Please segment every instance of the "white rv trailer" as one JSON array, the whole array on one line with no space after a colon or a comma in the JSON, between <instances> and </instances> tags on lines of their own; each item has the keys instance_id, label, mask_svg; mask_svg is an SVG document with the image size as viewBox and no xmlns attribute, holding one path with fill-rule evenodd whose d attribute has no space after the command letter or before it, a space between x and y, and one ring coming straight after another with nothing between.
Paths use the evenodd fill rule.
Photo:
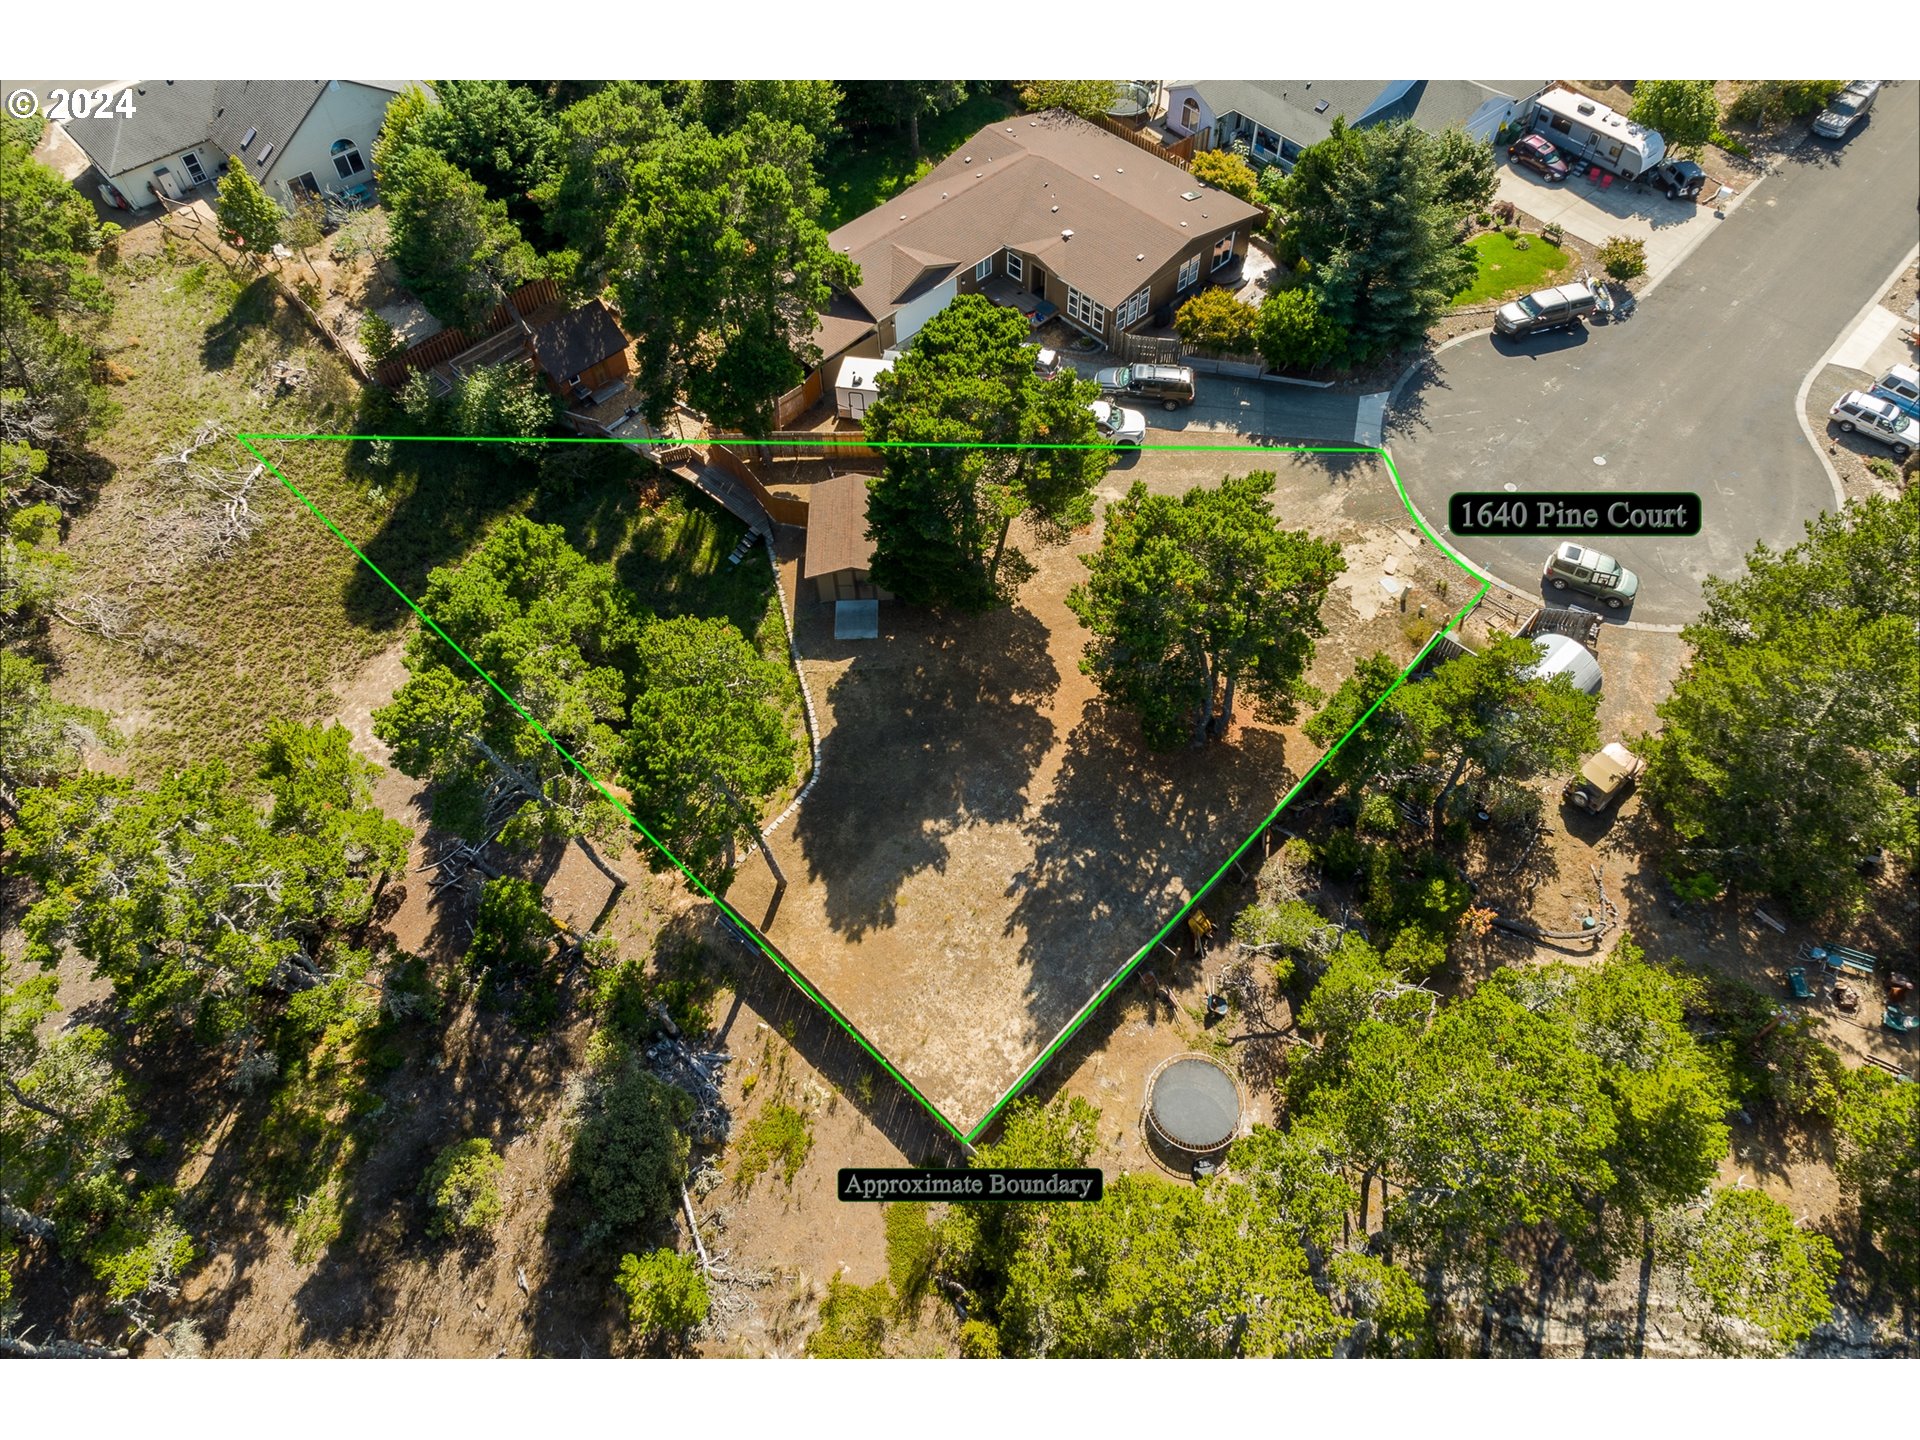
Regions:
<instances>
[{"instance_id":1,"label":"white rv trailer","mask_svg":"<svg viewBox=\"0 0 1920 1440\"><path fill-rule=\"evenodd\" d=\"M1529 126L1563 151L1591 162L1630 180L1644 173L1665 158L1666 148L1660 133L1634 123L1612 109L1575 92L1555 88L1536 97Z\"/></svg>"}]
</instances>

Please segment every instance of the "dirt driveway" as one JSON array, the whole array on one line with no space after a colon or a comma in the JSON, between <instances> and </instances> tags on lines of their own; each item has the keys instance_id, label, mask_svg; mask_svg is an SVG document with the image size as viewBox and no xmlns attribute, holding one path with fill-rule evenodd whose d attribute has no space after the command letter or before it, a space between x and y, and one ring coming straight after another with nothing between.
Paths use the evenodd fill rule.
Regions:
<instances>
[{"instance_id":1,"label":"dirt driveway","mask_svg":"<svg viewBox=\"0 0 1920 1440\"><path fill-rule=\"evenodd\" d=\"M835 642L829 606L801 605L797 641L825 740L821 780L772 845L789 887L779 894L764 862L746 864L728 896L952 1123L964 1130L981 1117L1106 981L1153 936L1318 758L1297 731L1241 721L1227 747L1157 756L1142 747L1134 721L1105 707L1078 668L1083 635L1064 601L1099 537L1090 532L1062 551L1027 546L1040 568L1012 610L977 620L941 620L898 604L883 605L877 641ZM1408 601L1442 610L1441 579L1451 574L1452 607L1469 592L1434 548L1375 518L1399 512L1385 470L1369 459L1269 453L1145 451L1108 475L1100 494L1116 499L1136 477L1169 494L1260 467L1279 472L1275 507L1282 519L1346 545L1350 568L1330 594L1314 683L1337 686L1358 654L1378 649L1410 659L1401 611L1380 580L1414 584Z\"/></svg>"}]
</instances>

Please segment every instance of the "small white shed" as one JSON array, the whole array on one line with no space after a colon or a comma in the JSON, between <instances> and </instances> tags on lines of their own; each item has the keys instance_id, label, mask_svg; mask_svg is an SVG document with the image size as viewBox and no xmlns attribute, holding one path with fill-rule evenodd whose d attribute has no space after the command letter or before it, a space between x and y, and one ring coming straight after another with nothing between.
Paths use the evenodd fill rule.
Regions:
<instances>
[{"instance_id":1,"label":"small white shed","mask_svg":"<svg viewBox=\"0 0 1920 1440\"><path fill-rule=\"evenodd\" d=\"M835 382L837 415L841 418L861 420L867 408L878 399L877 376L893 368L893 359L849 356L842 360Z\"/></svg>"}]
</instances>

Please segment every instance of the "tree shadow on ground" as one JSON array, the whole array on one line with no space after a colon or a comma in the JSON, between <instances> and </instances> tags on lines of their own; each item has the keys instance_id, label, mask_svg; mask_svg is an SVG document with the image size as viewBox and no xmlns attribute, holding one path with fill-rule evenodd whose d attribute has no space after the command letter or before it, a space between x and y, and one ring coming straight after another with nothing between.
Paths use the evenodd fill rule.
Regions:
<instances>
[{"instance_id":1,"label":"tree shadow on ground","mask_svg":"<svg viewBox=\"0 0 1920 1440\"><path fill-rule=\"evenodd\" d=\"M1242 726L1227 743L1161 754L1146 750L1134 717L1095 701L1068 739L1049 798L1025 828L1035 850L1033 863L1011 878L1007 894L1017 896L1003 933L1022 936L1020 957L1028 967L1029 1030L1035 1039L1048 1039L1214 872L1284 796L1295 779L1285 760L1286 738L1275 730Z\"/></svg>"},{"instance_id":2,"label":"tree shadow on ground","mask_svg":"<svg viewBox=\"0 0 1920 1440\"><path fill-rule=\"evenodd\" d=\"M272 280L262 274L242 289L226 312L206 328L202 341L201 356L203 367L210 371L225 371L233 366L244 343L254 334L276 329L281 306Z\"/></svg>"},{"instance_id":3,"label":"tree shadow on ground","mask_svg":"<svg viewBox=\"0 0 1920 1440\"><path fill-rule=\"evenodd\" d=\"M1027 785L1053 743L1055 727L1045 708L1060 682L1043 622L1021 607L950 623L894 605L882 619L890 633L858 656L828 691L835 725L826 740L819 785L795 816L794 835L810 879L823 886L825 918L836 932L854 940L895 923L897 894L907 878L926 870L945 872L951 836L970 827L1018 820L1027 807ZM809 659L822 648L809 641Z\"/></svg>"}]
</instances>

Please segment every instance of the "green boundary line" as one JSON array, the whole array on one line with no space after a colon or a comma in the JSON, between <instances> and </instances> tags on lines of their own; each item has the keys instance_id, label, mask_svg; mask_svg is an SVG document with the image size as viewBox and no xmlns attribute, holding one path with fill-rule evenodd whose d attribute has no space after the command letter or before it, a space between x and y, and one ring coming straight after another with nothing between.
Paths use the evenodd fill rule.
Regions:
<instances>
[{"instance_id":1,"label":"green boundary line","mask_svg":"<svg viewBox=\"0 0 1920 1440\"><path fill-rule=\"evenodd\" d=\"M1453 632L1467 612L1487 591L1491 583L1440 538L1413 506L1390 455L1382 447L1164 444L1142 445L1141 450L1235 454L1346 454L1370 456L1384 463L1401 504L1420 531L1455 565L1477 582L1478 588L1429 640L1377 700L1293 787L1166 924L1097 991L977 1123L963 1132L914 1086L844 1014L760 931L711 890L620 801L449 636L330 519L254 442L367 441L455 444L566 444L670 447L694 443L674 438L558 437L530 441L501 438L241 432L235 438L268 472L498 694L709 901L738 935L772 961L803 994L834 1020L955 1139L969 1148L1151 952L1191 913L1328 762L1422 663L1441 638ZM1070 449L1093 448L1073 445L969 444L965 442L900 443L855 441L761 441L727 438L722 443L742 447L847 448Z\"/></svg>"}]
</instances>

